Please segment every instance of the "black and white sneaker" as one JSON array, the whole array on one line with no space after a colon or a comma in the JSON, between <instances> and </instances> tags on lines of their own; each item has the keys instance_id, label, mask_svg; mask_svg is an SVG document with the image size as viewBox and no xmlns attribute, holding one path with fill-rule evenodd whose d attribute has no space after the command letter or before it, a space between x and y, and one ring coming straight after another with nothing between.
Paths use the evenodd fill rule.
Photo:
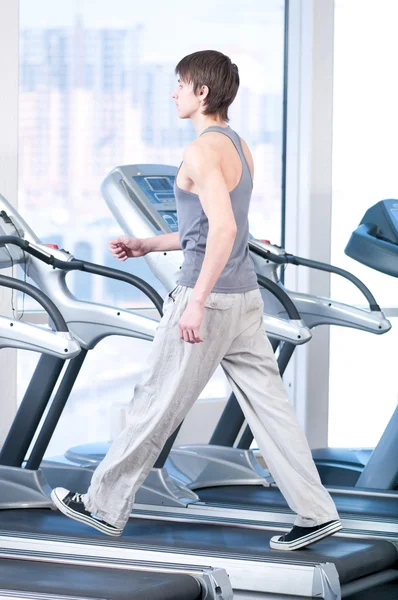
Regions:
<instances>
[{"instance_id":1,"label":"black and white sneaker","mask_svg":"<svg viewBox=\"0 0 398 600\"><path fill-rule=\"evenodd\" d=\"M333 520L318 526L312 527L304 527L294 526L290 531L290 532L282 536L275 536L271 538L270 547L277 550L296 550L305 547L331 535L342 529L342 523L338 520Z\"/></svg>"},{"instance_id":2,"label":"black and white sneaker","mask_svg":"<svg viewBox=\"0 0 398 600\"><path fill-rule=\"evenodd\" d=\"M57 487L51 491L51 498L55 506L66 516L80 522L88 525L108 535L115 536L120 536L122 533L122 529L117 528L102 520L86 510L83 500L83 494L75 493L61 487Z\"/></svg>"}]
</instances>

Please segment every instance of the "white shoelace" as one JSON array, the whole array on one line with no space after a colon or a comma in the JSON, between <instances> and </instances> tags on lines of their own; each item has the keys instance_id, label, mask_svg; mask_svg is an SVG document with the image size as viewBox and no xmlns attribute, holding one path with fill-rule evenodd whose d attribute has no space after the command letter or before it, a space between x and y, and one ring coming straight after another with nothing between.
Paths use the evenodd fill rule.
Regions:
<instances>
[{"instance_id":1,"label":"white shoelace","mask_svg":"<svg viewBox=\"0 0 398 600\"><path fill-rule=\"evenodd\" d=\"M71 500L72 502L83 503L83 494L75 493L71 498Z\"/></svg>"}]
</instances>

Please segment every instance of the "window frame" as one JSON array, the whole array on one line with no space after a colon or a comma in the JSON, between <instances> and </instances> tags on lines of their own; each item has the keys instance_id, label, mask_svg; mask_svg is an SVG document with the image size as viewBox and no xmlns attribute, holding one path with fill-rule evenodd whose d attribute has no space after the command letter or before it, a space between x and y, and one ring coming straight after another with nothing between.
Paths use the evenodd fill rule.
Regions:
<instances>
[{"instance_id":1,"label":"window frame","mask_svg":"<svg viewBox=\"0 0 398 600\"><path fill-rule=\"evenodd\" d=\"M15 205L17 204L18 179L18 108L19 50L19 2L9 2L5 0L0 0L0 71L2 75L0 82L0 155L2 159L0 163L0 191L11 202ZM2 383L0 399L0 445L4 439L17 409L17 351L12 349L2 349L0 353L0 379ZM11 291L0 287L0 313L6 316L12 316L11 305ZM7 269L3 274L12 275L12 269Z\"/></svg>"},{"instance_id":2,"label":"window frame","mask_svg":"<svg viewBox=\"0 0 398 600\"><path fill-rule=\"evenodd\" d=\"M288 28L287 95L286 196L284 246L288 252L320 261L330 262L331 254L332 159L333 105L334 0L299 0L289 3ZM310 343L297 348L285 372L284 381L300 423L312 448L328 446L329 370L329 328L323 327L313 330L313 337ZM285 272L285 284L288 289L320 296L330 296L330 274L313 270L288 267Z\"/></svg>"}]
</instances>

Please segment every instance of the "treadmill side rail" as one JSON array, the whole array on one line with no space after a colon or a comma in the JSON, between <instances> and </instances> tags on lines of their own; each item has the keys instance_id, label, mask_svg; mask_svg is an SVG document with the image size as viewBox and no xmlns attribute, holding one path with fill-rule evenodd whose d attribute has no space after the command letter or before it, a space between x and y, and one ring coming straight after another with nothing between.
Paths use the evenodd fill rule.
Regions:
<instances>
[{"instance_id":1,"label":"treadmill side rail","mask_svg":"<svg viewBox=\"0 0 398 600\"><path fill-rule=\"evenodd\" d=\"M196 565L192 566L179 563L162 564L161 562L148 562L139 560L126 564L122 561L116 564L108 559L91 557L88 561L84 556L75 555L64 558L50 553L39 552L27 553L22 550L5 550L0 544L0 559L12 559L29 563L45 563L52 566L57 564L83 566L89 569L93 567L101 567L106 573L106 569L120 569L120 571L136 571L150 573L176 574L189 576L195 579L201 592L201 600L233 600L233 592L230 580L224 568L213 568L208 566ZM90 600L83 595L77 597L63 594L56 595L25 591L0 588L0 598L43 600ZM102 596L97 599L93 597L93 600L101 600Z\"/></svg>"},{"instance_id":2,"label":"treadmill side rail","mask_svg":"<svg viewBox=\"0 0 398 600\"><path fill-rule=\"evenodd\" d=\"M0 349L5 348L15 348L47 354L64 359L72 359L80 353L81 349L78 343L69 332L63 332L47 330L32 324L22 322L18 319L14 319L6 317L0 315Z\"/></svg>"},{"instance_id":3,"label":"treadmill side rail","mask_svg":"<svg viewBox=\"0 0 398 600\"><path fill-rule=\"evenodd\" d=\"M356 329L379 335L386 333L391 329L391 324L382 311L371 311L367 308L362 308L333 300L328 298L301 293L290 290L285 290L296 306L306 326L312 328L322 325L332 325ZM283 318L284 314L283 310L279 310L276 314Z\"/></svg>"},{"instance_id":4,"label":"treadmill side rail","mask_svg":"<svg viewBox=\"0 0 398 600\"><path fill-rule=\"evenodd\" d=\"M322 592L317 597L326 600L341 600L341 595L332 595L333 590L340 590L339 576L334 564L315 561L300 562L289 556L288 562L282 562L280 558L271 554L260 559L243 555L238 557L228 553L204 552L198 555L179 549L159 546L156 550L139 544L129 544L129 547L111 546L112 563L120 568L135 568L138 561L143 561L164 566L184 564L186 568L201 566L224 570L228 573L233 591L255 592L313 599L314 588ZM79 555L81 559L87 561L109 558L109 548L88 543L83 546L71 538L64 538L60 541L46 536L36 536L32 538L8 537L2 532L0 543L0 553L16 550L34 554L38 552L50 553L64 561L74 555Z\"/></svg>"}]
</instances>

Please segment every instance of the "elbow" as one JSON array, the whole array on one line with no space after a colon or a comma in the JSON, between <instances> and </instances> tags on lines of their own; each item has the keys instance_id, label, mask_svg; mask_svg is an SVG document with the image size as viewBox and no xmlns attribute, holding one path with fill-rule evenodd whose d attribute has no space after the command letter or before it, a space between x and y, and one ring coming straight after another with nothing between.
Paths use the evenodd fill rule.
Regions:
<instances>
[{"instance_id":1,"label":"elbow","mask_svg":"<svg viewBox=\"0 0 398 600\"><path fill-rule=\"evenodd\" d=\"M232 238L235 239L237 234L237 227L235 221L228 229L228 234L231 235Z\"/></svg>"},{"instance_id":2,"label":"elbow","mask_svg":"<svg viewBox=\"0 0 398 600\"><path fill-rule=\"evenodd\" d=\"M224 227L223 230L223 234L227 239L231 239L233 241L235 240L237 233L237 229L236 225L234 226Z\"/></svg>"},{"instance_id":3,"label":"elbow","mask_svg":"<svg viewBox=\"0 0 398 600\"><path fill-rule=\"evenodd\" d=\"M217 236L217 237L221 237L229 239L235 239L237 234L237 227L235 222L231 224L226 224L215 226L209 226L209 234L213 234Z\"/></svg>"}]
</instances>

